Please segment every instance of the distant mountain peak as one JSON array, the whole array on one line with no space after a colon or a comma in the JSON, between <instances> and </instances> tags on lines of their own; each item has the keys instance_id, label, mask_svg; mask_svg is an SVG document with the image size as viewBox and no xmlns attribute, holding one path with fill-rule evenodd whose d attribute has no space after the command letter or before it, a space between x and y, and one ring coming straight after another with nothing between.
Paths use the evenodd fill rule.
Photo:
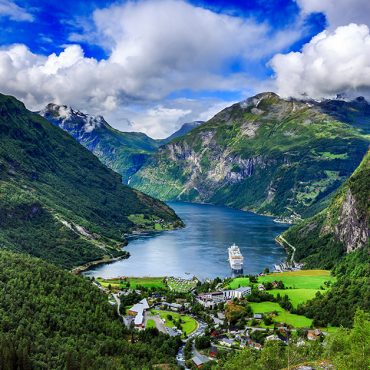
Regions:
<instances>
[{"instance_id":1,"label":"distant mountain peak","mask_svg":"<svg viewBox=\"0 0 370 370\"><path fill-rule=\"evenodd\" d=\"M178 130L168 137L164 139L163 138L163 143L167 143L178 137L185 135L193 129L204 123L204 121L191 121L193 122L188 122L183 124Z\"/></svg>"},{"instance_id":2,"label":"distant mountain peak","mask_svg":"<svg viewBox=\"0 0 370 370\"><path fill-rule=\"evenodd\" d=\"M66 128L62 127L68 122L69 125L74 125L79 128L86 133L90 133L94 130L103 126L109 126L104 117L100 115L94 116L84 113L78 110L75 110L69 106L65 105L60 105L53 103L49 103L46 107L39 112L39 114L50 121L54 123L57 121L62 122L57 125L64 129Z\"/></svg>"},{"instance_id":3,"label":"distant mountain peak","mask_svg":"<svg viewBox=\"0 0 370 370\"><path fill-rule=\"evenodd\" d=\"M276 93L272 92L264 92L248 98L244 100L239 103L241 108L245 109L247 108L254 107L258 108L258 106L261 102L262 101L268 99L280 100L281 98Z\"/></svg>"}]
</instances>

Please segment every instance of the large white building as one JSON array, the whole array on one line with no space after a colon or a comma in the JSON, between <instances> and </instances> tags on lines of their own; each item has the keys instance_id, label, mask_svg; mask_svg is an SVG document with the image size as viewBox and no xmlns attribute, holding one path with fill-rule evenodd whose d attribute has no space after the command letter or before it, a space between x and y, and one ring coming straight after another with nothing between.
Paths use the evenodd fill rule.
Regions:
<instances>
[{"instance_id":1,"label":"large white building","mask_svg":"<svg viewBox=\"0 0 370 370\"><path fill-rule=\"evenodd\" d=\"M148 301L144 298L138 303L133 306L128 310L128 314L132 316L135 316L134 321L135 326L138 327L143 327L144 323L144 314L145 310L149 309Z\"/></svg>"},{"instance_id":2,"label":"large white building","mask_svg":"<svg viewBox=\"0 0 370 370\"><path fill-rule=\"evenodd\" d=\"M206 307L212 307L218 304L237 298L239 299L251 294L251 287L242 287L232 290L228 290L215 292L205 293L198 295L197 299L199 303Z\"/></svg>"}]
</instances>

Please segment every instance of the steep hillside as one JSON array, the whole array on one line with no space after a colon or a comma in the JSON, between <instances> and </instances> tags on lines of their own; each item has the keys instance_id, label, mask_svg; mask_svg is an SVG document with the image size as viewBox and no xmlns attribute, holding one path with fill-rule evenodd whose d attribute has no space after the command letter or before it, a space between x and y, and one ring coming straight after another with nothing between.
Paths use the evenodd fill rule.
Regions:
<instances>
[{"instance_id":1,"label":"steep hillside","mask_svg":"<svg viewBox=\"0 0 370 370\"><path fill-rule=\"evenodd\" d=\"M154 229L159 223L162 228L171 228L182 223L173 211L164 204L121 184L121 177L101 164L97 158L66 133L51 124L39 115L28 111L21 102L10 96L0 95L0 247L32 254L68 268L107 256L125 255L121 248L125 241L125 233L142 228Z\"/></svg>"},{"instance_id":2,"label":"steep hillside","mask_svg":"<svg viewBox=\"0 0 370 370\"><path fill-rule=\"evenodd\" d=\"M328 207L318 214L287 230L282 236L282 241L285 240L297 249L294 256L295 260L305 261L307 266L321 267L326 268L332 268L341 256L365 246L369 246L370 224L370 150L365 156L362 162L353 174L338 190L335 196Z\"/></svg>"},{"instance_id":3,"label":"steep hillside","mask_svg":"<svg viewBox=\"0 0 370 370\"><path fill-rule=\"evenodd\" d=\"M285 100L273 93L263 93L227 108L205 123L194 129L185 136L176 139L160 149L133 177L130 185L160 199L167 200L179 199L188 201L221 204L241 209L282 216L309 216L324 208L333 192L351 175L360 162L368 147L370 141L366 134L370 127L370 120L365 118L370 110L370 105L366 101L337 103L308 101ZM352 123L355 117L364 119L355 127Z\"/></svg>"},{"instance_id":4,"label":"steep hillside","mask_svg":"<svg viewBox=\"0 0 370 370\"><path fill-rule=\"evenodd\" d=\"M123 182L127 183L129 179L142 165L150 154L157 150L163 141L152 139L143 133L135 132L122 132L113 128L106 122L102 116L91 116L63 105L57 105L51 103L38 113L55 125L67 132L80 143L92 152L107 166L122 175Z\"/></svg>"},{"instance_id":5,"label":"steep hillside","mask_svg":"<svg viewBox=\"0 0 370 370\"><path fill-rule=\"evenodd\" d=\"M204 123L204 121L195 121L191 122L185 123L180 127L180 129L175 132L167 138L162 140L161 141L162 144L166 144L173 140L177 138L185 135L195 128Z\"/></svg>"},{"instance_id":6,"label":"steep hillside","mask_svg":"<svg viewBox=\"0 0 370 370\"><path fill-rule=\"evenodd\" d=\"M168 369L175 368L175 354L182 340L159 334L156 330L135 334L135 343L131 343L131 335L125 328L115 309L108 302L107 297L89 282L36 258L0 250L0 369L7 369L139 369L148 369L157 364L168 364Z\"/></svg>"}]
</instances>

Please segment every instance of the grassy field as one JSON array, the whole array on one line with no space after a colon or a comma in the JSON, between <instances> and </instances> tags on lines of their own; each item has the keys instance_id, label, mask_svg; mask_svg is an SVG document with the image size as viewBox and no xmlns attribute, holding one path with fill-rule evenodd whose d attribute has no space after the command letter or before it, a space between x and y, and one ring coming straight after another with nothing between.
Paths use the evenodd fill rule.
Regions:
<instances>
[{"instance_id":1,"label":"grassy field","mask_svg":"<svg viewBox=\"0 0 370 370\"><path fill-rule=\"evenodd\" d=\"M249 303L254 313L269 313L274 311L278 311L278 315L274 319L275 322L281 322L286 323L293 326L297 328L304 327L310 327L312 323L312 320L303 316L292 314L285 310L281 308L279 304L274 302L263 302L259 303Z\"/></svg>"},{"instance_id":2,"label":"grassy field","mask_svg":"<svg viewBox=\"0 0 370 370\"><path fill-rule=\"evenodd\" d=\"M154 314L159 314L161 318L165 320L165 325L168 327L174 327L175 325L173 321L174 320L179 320L180 316L184 322L185 323L181 324L181 329L183 333L184 334L188 335L195 331L198 325L196 320L191 317L187 315L182 315L178 313L170 311L154 310L150 310ZM172 316L173 320L169 320L168 319L168 315Z\"/></svg>"},{"instance_id":3,"label":"grassy field","mask_svg":"<svg viewBox=\"0 0 370 370\"><path fill-rule=\"evenodd\" d=\"M167 284L169 289L173 291L180 292L188 292L195 288L197 283L197 280L189 279L181 279L171 277L167 279Z\"/></svg>"},{"instance_id":4,"label":"grassy field","mask_svg":"<svg viewBox=\"0 0 370 370\"><path fill-rule=\"evenodd\" d=\"M333 282L335 281L335 277L330 276L330 271L326 270L298 270L300 271L295 271L279 273L274 273L264 276L258 277L258 283L271 282L275 280L279 280L283 281L284 285L287 287L295 289L319 289L322 285L324 288L324 282L328 281ZM229 287L232 289L238 288L240 286L246 286L251 285L249 278L243 277L233 279L229 284Z\"/></svg>"},{"instance_id":5,"label":"grassy field","mask_svg":"<svg viewBox=\"0 0 370 370\"><path fill-rule=\"evenodd\" d=\"M113 290L117 290L127 288L129 281L130 285L130 288L136 289L139 285L148 288L161 288L165 289L167 287L163 281L164 277L137 277L139 278L132 277L134 278L119 279L121 278L111 279L107 279L97 278L96 280L104 287L109 287L109 284Z\"/></svg>"},{"instance_id":6,"label":"grassy field","mask_svg":"<svg viewBox=\"0 0 370 370\"><path fill-rule=\"evenodd\" d=\"M156 324L154 320L152 319L148 319L146 323L146 328L156 328Z\"/></svg>"},{"instance_id":7,"label":"grassy field","mask_svg":"<svg viewBox=\"0 0 370 370\"><path fill-rule=\"evenodd\" d=\"M280 289L275 289L268 292L277 297L277 294L280 294L281 296L288 295L289 298L295 308L299 305L299 304L304 303L311 299L315 297L315 295L318 291L322 292L322 290L312 289L286 289L278 290Z\"/></svg>"}]
</instances>

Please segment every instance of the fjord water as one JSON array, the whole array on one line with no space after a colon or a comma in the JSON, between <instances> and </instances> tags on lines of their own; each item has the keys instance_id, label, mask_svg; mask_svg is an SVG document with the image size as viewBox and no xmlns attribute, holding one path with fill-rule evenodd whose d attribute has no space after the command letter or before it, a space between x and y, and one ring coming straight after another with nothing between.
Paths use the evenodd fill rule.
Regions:
<instances>
[{"instance_id":1,"label":"fjord water","mask_svg":"<svg viewBox=\"0 0 370 370\"><path fill-rule=\"evenodd\" d=\"M129 241L129 245L125 248L132 255L128 259L98 266L86 272L85 275L105 278L123 276L196 276L200 279L231 276L232 273L229 266L227 248L234 242L239 246L244 257L244 274L256 274L262 271L266 267L272 268L273 264L284 260L286 255L284 250L275 242L274 238L289 226L275 223L271 217L262 216L224 207L174 202L169 203L186 224L185 229L155 233L133 237Z\"/></svg>"}]
</instances>

